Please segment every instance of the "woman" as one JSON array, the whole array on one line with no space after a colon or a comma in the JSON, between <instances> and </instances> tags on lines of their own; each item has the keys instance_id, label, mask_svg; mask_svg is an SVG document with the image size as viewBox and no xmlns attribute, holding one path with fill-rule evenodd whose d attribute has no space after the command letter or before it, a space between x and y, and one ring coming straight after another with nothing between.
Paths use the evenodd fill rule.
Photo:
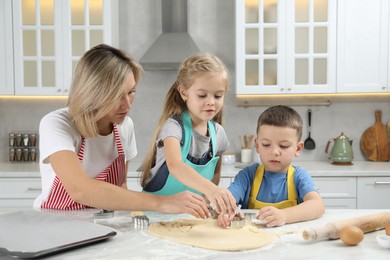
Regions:
<instances>
[{"instance_id":1,"label":"woman","mask_svg":"<svg viewBox=\"0 0 390 260\"><path fill-rule=\"evenodd\" d=\"M165 213L187 213L204 218L209 214L205 200L200 196L190 192L184 192L176 195L163 197L151 194L127 190L126 183L127 168L129 160L135 157L137 153L132 120L127 115L134 99L137 84L142 74L142 68L138 63L121 50L103 44L95 47L85 53L78 63L74 74L67 107L51 112L42 118L39 129L40 137L40 170L42 178L42 194L34 201L34 207L68 210L90 208L103 208L109 210L153 210Z\"/></svg>"}]
</instances>

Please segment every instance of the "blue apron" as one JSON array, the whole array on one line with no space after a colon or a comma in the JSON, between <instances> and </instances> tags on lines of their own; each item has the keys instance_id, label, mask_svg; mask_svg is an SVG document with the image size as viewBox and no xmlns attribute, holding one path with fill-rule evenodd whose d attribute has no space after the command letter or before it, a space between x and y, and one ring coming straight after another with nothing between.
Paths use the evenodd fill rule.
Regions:
<instances>
[{"instance_id":1,"label":"blue apron","mask_svg":"<svg viewBox=\"0 0 390 260\"><path fill-rule=\"evenodd\" d=\"M216 134L214 125L210 120L208 123L208 127L211 140L212 148L212 157L206 164L202 165L195 164L188 160L187 157L189 153L191 143L192 135L192 123L191 118L188 112L183 112L181 117L183 122L184 136L184 142L181 151L182 161L191 167L195 170L202 176L207 179L211 181L213 178L215 169L219 158L216 154ZM163 188L159 190L151 193L159 195L170 195L178 193L187 190L191 191L198 194L202 194L187 186L179 181L170 173L169 174L167 180Z\"/></svg>"}]
</instances>

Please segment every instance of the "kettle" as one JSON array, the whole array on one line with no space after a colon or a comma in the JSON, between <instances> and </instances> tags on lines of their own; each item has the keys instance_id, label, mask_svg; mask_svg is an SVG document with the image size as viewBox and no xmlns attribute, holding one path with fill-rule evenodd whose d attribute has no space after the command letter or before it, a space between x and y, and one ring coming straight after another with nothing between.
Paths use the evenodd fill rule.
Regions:
<instances>
[{"instance_id":1,"label":"kettle","mask_svg":"<svg viewBox=\"0 0 390 260\"><path fill-rule=\"evenodd\" d=\"M330 143L334 142L334 144L330 154L330 158L333 164L346 165L351 165L352 163L353 155L352 144L352 140L350 140L345 136L343 132L342 132L340 136L333 138L328 141L325 149L325 153L328 153L328 150Z\"/></svg>"}]
</instances>

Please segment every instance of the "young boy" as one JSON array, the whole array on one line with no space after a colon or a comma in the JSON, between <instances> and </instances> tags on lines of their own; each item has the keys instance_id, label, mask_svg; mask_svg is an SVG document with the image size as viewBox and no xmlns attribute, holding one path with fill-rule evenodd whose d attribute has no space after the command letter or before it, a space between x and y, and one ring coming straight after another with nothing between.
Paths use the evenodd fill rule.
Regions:
<instances>
[{"instance_id":1,"label":"young boy","mask_svg":"<svg viewBox=\"0 0 390 260\"><path fill-rule=\"evenodd\" d=\"M298 156L303 148L302 135L302 120L300 116L294 109L284 106L275 106L267 109L260 115L257 125L257 137L255 140L255 148L260 157L262 164L256 163L241 170L236 176L233 182L228 189L236 199L237 203L242 205L242 209L259 209L257 219L264 221L267 227L281 226L285 224L315 219L321 217L325 210L323 202L308 172L296 166L291 165L293 158ZM233 216L228 216L221 213L218 218L221 225L225 227L229 225Z\"/></svg>"}]
</instances>

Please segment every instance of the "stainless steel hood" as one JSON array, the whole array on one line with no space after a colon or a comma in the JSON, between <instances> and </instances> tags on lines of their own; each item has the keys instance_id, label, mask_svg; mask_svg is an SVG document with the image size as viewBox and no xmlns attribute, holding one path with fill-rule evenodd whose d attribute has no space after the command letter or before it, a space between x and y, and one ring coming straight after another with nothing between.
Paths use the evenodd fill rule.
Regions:
<instances>
[{"instance_id":1,"label":"stainless steel hood","mask_svg":"<svg viewBox=\"0 0 390 260\"><path fill-rule=\"evenodd\" d=\"M181 62L190 55L199 51L199 50L194 41L188 33L188 22L187 18L188 14L187 4L187 0L162 0L162 33L146 52L140 61L145 70L177 70Z\"/></svg>"}]
</instances>

